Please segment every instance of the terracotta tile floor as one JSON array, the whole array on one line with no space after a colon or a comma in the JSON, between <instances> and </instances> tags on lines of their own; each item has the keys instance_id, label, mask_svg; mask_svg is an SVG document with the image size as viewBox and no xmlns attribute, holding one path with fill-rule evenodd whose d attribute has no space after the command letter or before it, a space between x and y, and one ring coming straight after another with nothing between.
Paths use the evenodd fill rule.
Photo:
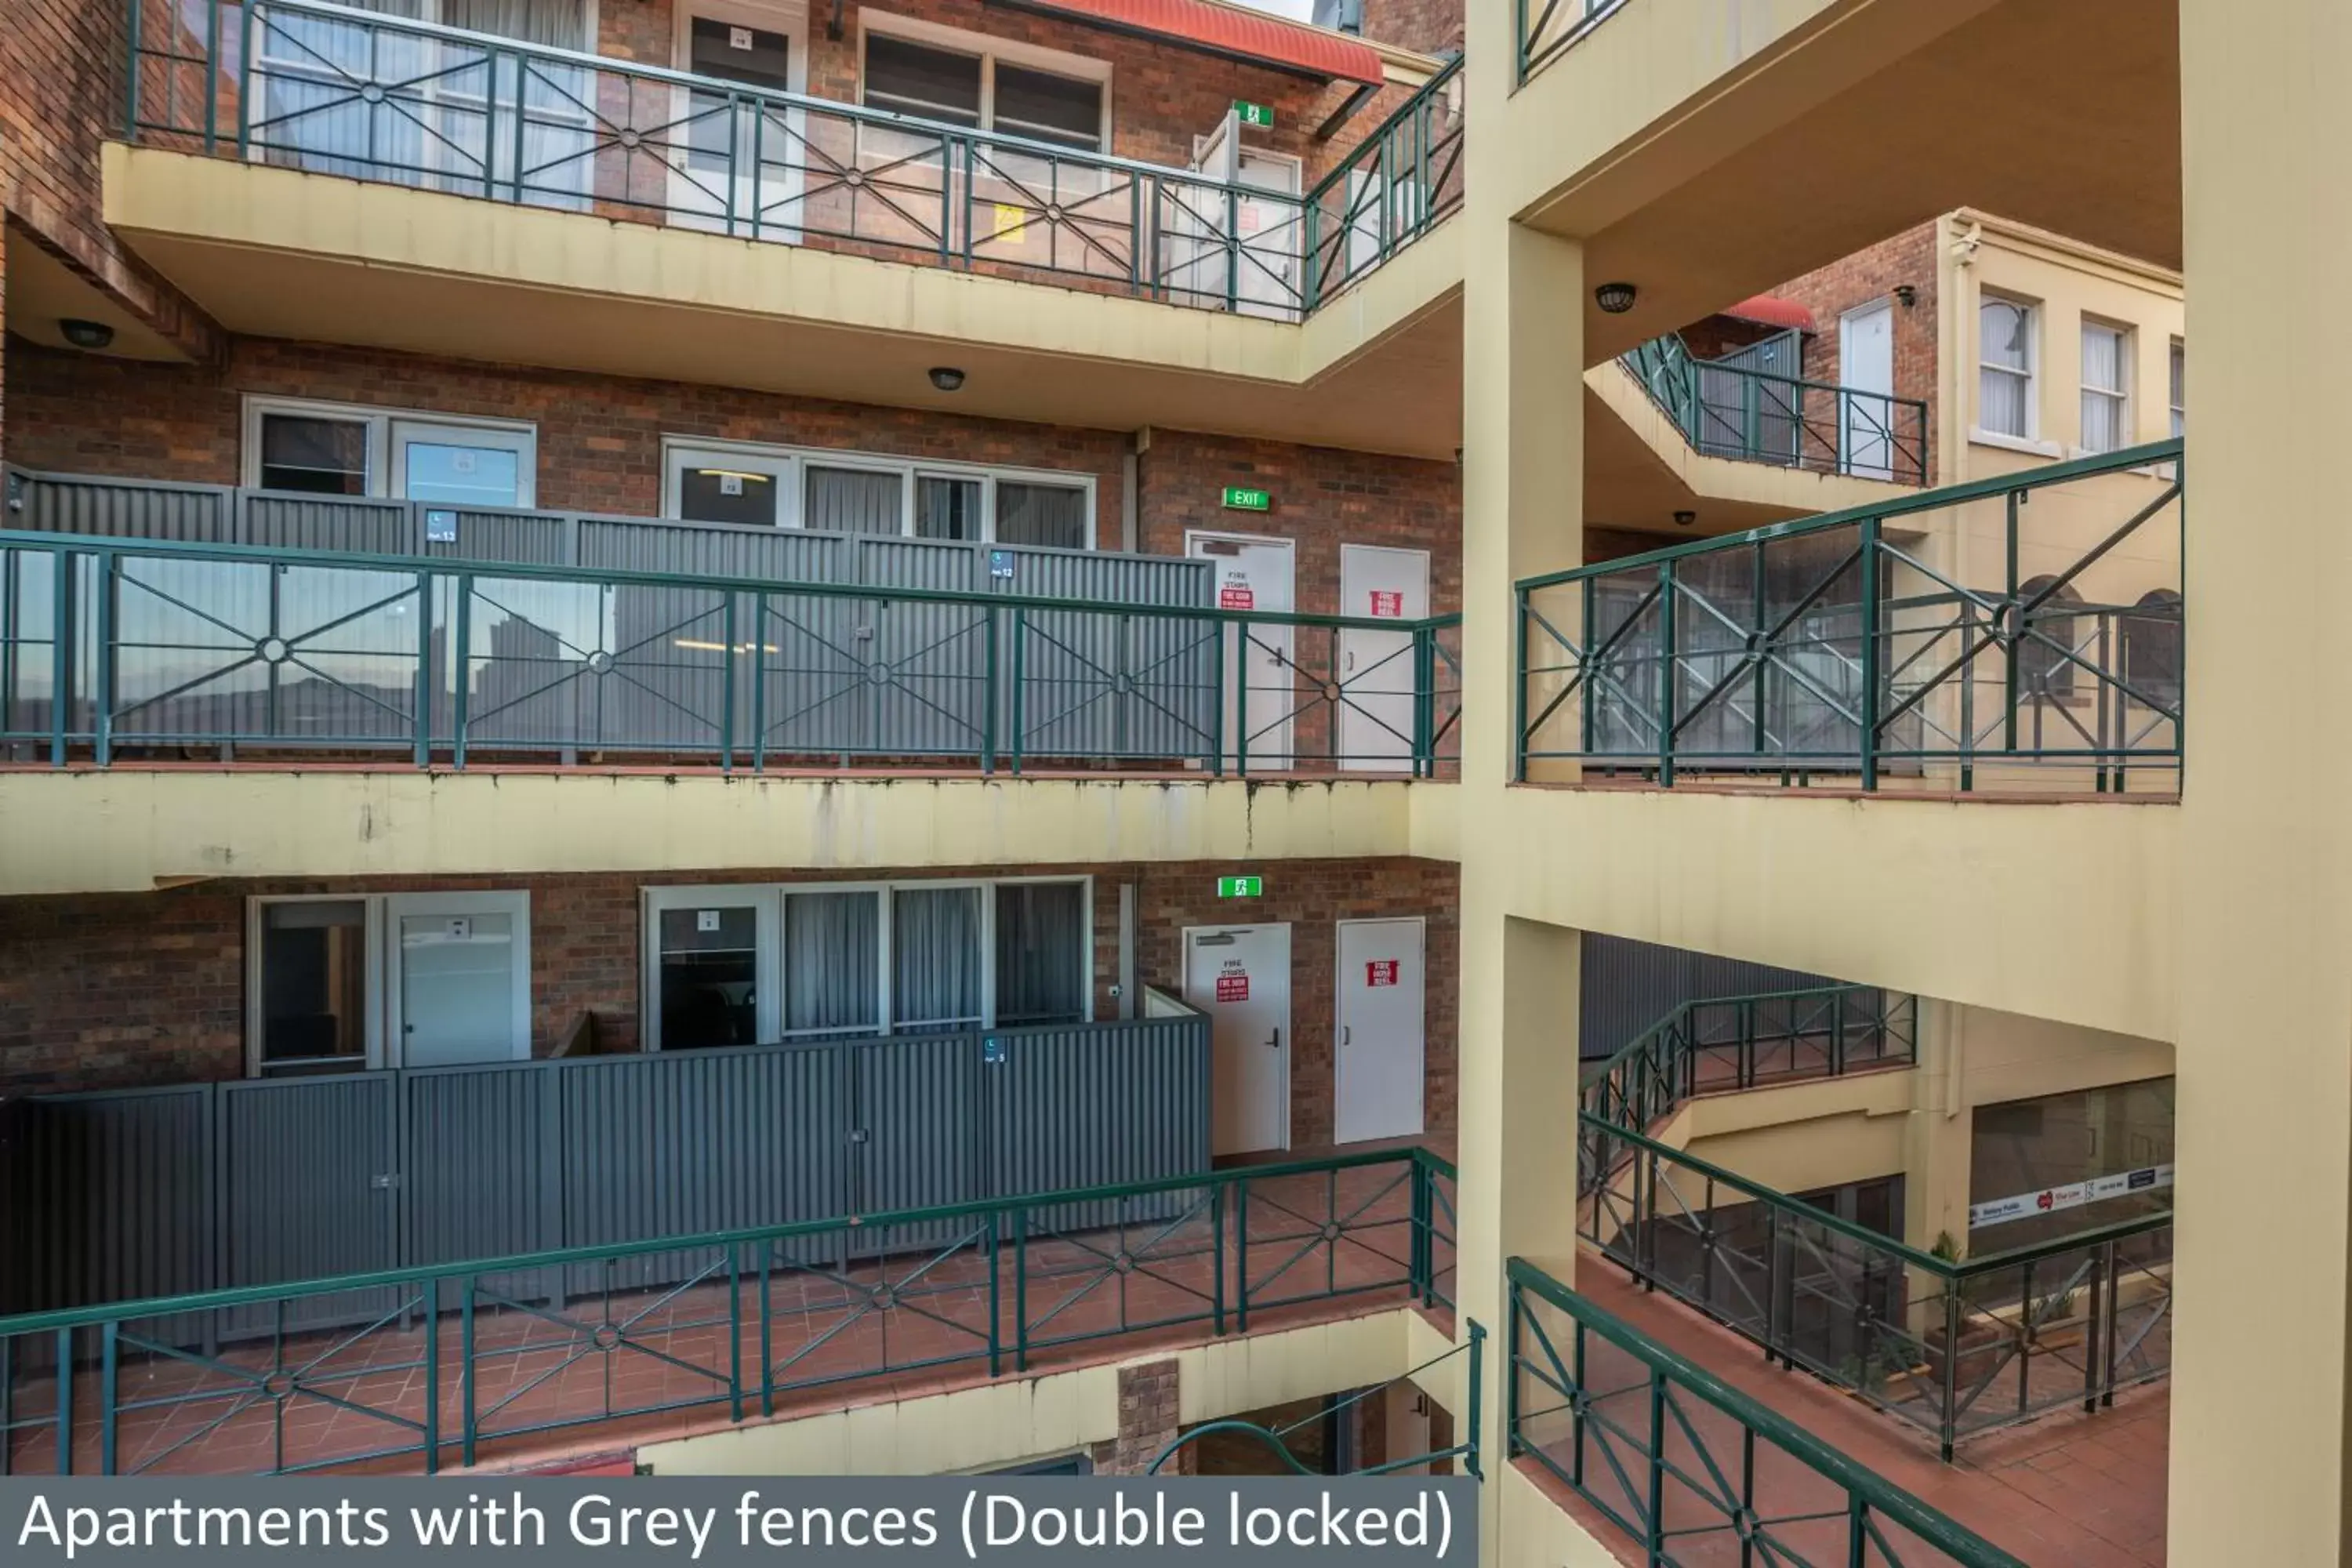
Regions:
<instances>
[{"instance_id":1,"label":"terracotta tile floor","mask_svg":"<svg viewBox=\"0 0 2352 1568\"><path fill-rule=\"evenodd\" d=\"M2022 1426L1966 1440L1952 1466L1939 1464L1930 1438L1807 1375L1767 1366L1755 1345L1659 1294L1643 1294L1619 1271L1587 1256L1580 1259L1575 1289L1601 1307L2035 1568L2150 1568L2164 1563L2169 1384L2160 1381L2118 1394L2112 1408L2090 1415L2073 1406ZM1844 1564L1843 1492L1785 1455L1759 1444L1756 1505L1768 1519L1827 1512L1834 1518L1778 1530L1806 1563ZM1687 1397L1681 1402L1694 1432L1738 1486L1738 1428L1713 1408ZM1628 1537L1529 1459L1518 1462L1627 1563L1642 1562L1642 1552ZM1680 1535L1669 1544L1675 1563L1699 1565L1742 1563L1740 1542L1729 1531ZM1587 1383L1597 1390L1637 1383L1641 1375L1632 1360L1588 1335ZM1669 1486L1664 1511L1669 1531L1696 1531L1723 1520L1695 1488ZM1890 1529L1891 1558L1908 1567L1948 1563L1952 1559ZM1694 1475L1707 1473L1690 1433L1672 1426L1668 1455ZM1586 1484L1605 1496L1624 1497L1614 1475L1587 1443ZM1607 1406L1616 1419L1642 1431L1647 1413L1619 1401ZM1570 1454L1564 1419L1544 1447L1565 1464ZM1626 1474L1638 1487L1646 1473L1621 1450Z\"/></svg>"},{"instance_id":2,"label":"terracotta tile floor","mask_svg":"<svg viewBox=\"0 0 2352 1568\"><path fill-rule=\"evenodd\" d=\"M1065 1232L1033 1220L1024 1280L1008 1244L991 1259L983 1233L878 1236L849 1264L775 1258L762 1281L748 1247L730 1286L725 1252L675 1252L627 1279L587 1267L476 1280L472 1380L464 1379L462 1285L445 1278L435 1321L417 1291L353 1293L323 1305L309 1330L270 1338L268 1321L247 1311L212 1357L173 1347L201 1344L202 1324L126 1324L121 1351L115 1466L121 1473L226 1474L324 1466L411 1471L422 1466L426 1412L436 1411L441 1465L457 1465L469 1410L479 1463L513 1467L591 1443L608 1449L726 1425L740 1386L745 1419L762 1416L761 1364L772 1372L774 1411L812 1410L939 1391L987 1379L992 1322L1003 1374L1014 1373L1019 1326L1027 1324L1031 1368L1117 1358L1213 1334L1222 1277L1227 1331L1236 1331L1241 1229L1228 1201L1219 1269L1217 1235L1206 1205ZM1402 1303L1411 1241L1409 1167L1401 1163L1251 1182L1247 1225L1250 1331L1345 1316ZM20 1343L5 1406L8 1468L19 1475L57 1472L57 1380ZM71 1379L73 1470L98 1474L103 1462L100 1368L85 1359ZM1451 1243L1437 1247L1441 1290L1451 1285Z\"/></svg>"}]
</instances>

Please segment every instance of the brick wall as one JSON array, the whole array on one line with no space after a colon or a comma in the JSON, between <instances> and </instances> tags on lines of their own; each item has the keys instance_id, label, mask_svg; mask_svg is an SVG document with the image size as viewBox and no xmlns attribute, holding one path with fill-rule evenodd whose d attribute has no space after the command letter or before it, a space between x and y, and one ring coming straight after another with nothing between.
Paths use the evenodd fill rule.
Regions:
<instances>
[{"instance_id":1,"label":"brick wall","mask_svg":"<svg viewBox=\"0 0 2352 1568\"><path fill-rule=\"evenodd\" d=\"M1929 447L1926 470L1931 478L1937 473L1934 437L1937 418L1938 318L1936 225L1930 221L1767 291L1809 308L1819 329L1805 338L1803 368L1806 379L1834 384L1840 380L1838 321L1844 312L1891 296L1899 284L1916 290L1913 305L1894 302L1895 395L1927 403Z\"/></svg>"},{"instance_id":2,"label":"brick wall","mask_svg":"<svg viewBox=\"0 0 2352 1568\"><path fill-rule=\"evenodd\" d=\"M545 1055L583 1011L595 1016L600 1050L633 1050L639 1045L640 889L644 885L839 880L839 874L809 869L732 869L656 878L620 872L553 876L216 881L152 893L0 899L0 1093L232 1079L244 1073L245 919L250 896L524 888L530 892L534 1048ZM1448 863L1401 860L1217 864L928 868L900 874L908 879L1092 874L1097 1016L1117 1016L1118 885L1139 886L1138 982L1175 994L1181 987L1181 927L1279 920L1293 921L1294 1144L1328 1143L1331 1131L1334 920L1415 913L1428 919L1426 1118L1433 1131L1454 1126L1457 869ZM1239 869L1265 875L1270 896L1245 907L1214 899L1215 877Z\"/></svg>"},{"instance_id":3,"label":"brick wall","mask_svg":"<svg viewBox=\"0 0 2352 1568\"><path fill-rule=\"evenodd\" d=\"M1114 1441L1094 1445L1091 1457L1096 1474L1133 1477L1148 1474L1152 1463L1180 1434L1180 1363L1172 1358L1118 1368L1118 1430ZM1165 1475L1193 1474L1193 1455L1189 1447L1171 1457L1160 1473Z\"/></svg>"},{"instance_id":4,"label":"brick wall","mask_svg":"<svg viewBox=\"0 0 2352 1568\"><path fill-rule=\"evenodd\" d=\"M1465 7L1463 0L1362 0L1362 32L1365 37L1430 56L1463 49L1465 39Z\"/></svg>"},{"instance_id":5,"label":"brick wall","mask_svg":"<svg viewBox=\"0 0 2352 1568\"><path fill-rule=\"evenodd\" d=\"M1147 553L1182 554L1188 528L1281 537L1297 541L1297 611L1313 614L1339 614L1339 547L1347 542L1430 551L1433 614L1461 608L1461 494L1459 468L1454 464L1155 428L1139 462L1139 547ZM1223 510L1222 494L1227 485L1268 490L1274 505L1265 514Z\"/></svg>"},{"instance_id":6,"label":"brick wall","mask_svg":"<svg viewBox=\"0 0 2352 1568\"><path fill-rule=\"evenodd\" d=\"M1323 84L1291 73L975 0L895 0L887 5L844 5L840 39L827 37L828 6L811 7L806 90L814 96L849 103L859 99L861 14L867 9L1109 63L1113 153L1122 157L1181 168L1192 163L1194 139L1210 132L1238 99L1273 109L1275 126L1244 132L1244 145L1300 157L1308 185L1411 93L1402 87L1386 87L1327 142L1313 132L1354 89L1351 83ZM600 6L599 53L668 66L673 60L674 14L670 0L631 0Z\"/></svg>"},{"instance_id":7,"label":"brick wall","mask_svg":"<svg viewBox=\"0 0 2352 1568\"><path fill-rule=\"evenodd\" d=\"M543 507L658 516L664 435L737 439L1083 472L1096 478L1100 539L1119 538L1123 437L1118 434L600 374L469 363L339 346L238 337L219 364L176 368L80 355L16 342L6 373L17 416L9 457L32 468L218 483L238 482L242 395L306 397L391 408L533 421L539 431L538 500Z\"/></svg>"},{"instance_id":8,"label":"brick wall","mask_svg":"<svg viewBox=\"0 0 2352 1568\"><path fill-rule=\"evenodd\" d=\"M1230 865L1152 866L1141 868L1139 919L1139 973L1144 982L1173 994L1181 984L1184 928L1289 922L1291 929L1291 1145L1301 1149L1328 1144L1334 1138L1337 921L1420 914L1425 918L1424 1128L1433 1132L1455 1127L1456 1022L1458 1017L1458 868L1447 862L1398 858L1370 861L1280 861ZM1214 896L1217 874L1263 875L1266 895L1253 900L1223 900Z\"/></svg>"}]
</instances>

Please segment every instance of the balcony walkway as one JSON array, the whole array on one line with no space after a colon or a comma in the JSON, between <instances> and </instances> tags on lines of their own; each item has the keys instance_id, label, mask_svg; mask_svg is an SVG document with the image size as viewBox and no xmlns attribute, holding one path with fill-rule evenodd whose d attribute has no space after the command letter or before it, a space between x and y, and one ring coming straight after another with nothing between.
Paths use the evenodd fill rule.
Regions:
<instances>
[{"instance_id":1,"label":"balcony walkway","mask_svg":"<svg viewBox=\"0 0 2352 1568\"><path fill-rule=\"evenodd\" d=\"M1024 1323L1033 1375L1210 1342L1209 1302L1241 1275L1237 1237L1198 1214L1026 1240L1024 1277L954 1238L838 1268L777 1261L766 1279L720 1284L573 1294L559 1304L526 1293L539 1269L476 1282L470 1400L459 1316L445 1309L438 1335L374 1302L350 1326L228 1345L209 1358L192 1351L148 1352L131 1331L164 1334L154 1319L124 1327L114 1430L117 1474L247 1474L310 1468L412 1473L427 1400L438 1404L442 1468L462 1462L458 1435L475 1422L478 1465L495 1471L536 1468L727 1427L730 1375L744 1389L742 1419L761 1422L987 1384L992 1343L1002 1348L1001 1376L1016 1375L1013 1346ZM1257 1333L1391 1310L1416 1300L1405 1280L1413 1228L1410 1186L1381 1166L1277 1179L1253 1189L1247 1213L1253 1280L1246 1331ZM0 1475L57 1472L56 1379L18 1374L0 1412L9 1440ZM73 1472L99 1474L103 1461L99 1366L74 1368ZM1452 1242L1439 1237L1432 1269L1442 1291L1452 1288ZM774 1377L772 1413L761 1410L761 1366ZM1223 1301L1227 1333L1243 1331L1232 1300ZM760 1333L757 1293L766 1290L768 1333Z\"/></svg>"},{"instance_id":2,"label":"balcony walkway","mask_svg":"<svg viewBox=\"0 0 2352 1568\"><path fill-rule=\"evenodd\" d=\"M1622 1271L1588 1254L1580 1258L1576 1291L1734 1387L1759 1399L1811 1433L2036 1568L2156 1568L2165 1563L2169 1384L2159 1383L2119 1394L2113 1408L2089 1416L2074 1409L1969 1441L1951 1466L1938 1463L1932 1441L1810 1376L1766 1364L1753 1344L1659 1295L1634 1288ZM1759 1511L1780 1517L1830 1507L1843 1521L1843 1495L1816 1475L1790 1468L1774 1471L1772 1494L1757 1500ZM1626 1563L1642 1562L1640 1547L1537 1466L1521 1468ZM1695 1567L1742 1563L1740 1542L1728 1531L1678 1540L1674 1561ZM1692 1416L1718 1452L1722 1436L1737 1453L1738 1426L1708 1406Z\"/></svg>"}]
</instances>

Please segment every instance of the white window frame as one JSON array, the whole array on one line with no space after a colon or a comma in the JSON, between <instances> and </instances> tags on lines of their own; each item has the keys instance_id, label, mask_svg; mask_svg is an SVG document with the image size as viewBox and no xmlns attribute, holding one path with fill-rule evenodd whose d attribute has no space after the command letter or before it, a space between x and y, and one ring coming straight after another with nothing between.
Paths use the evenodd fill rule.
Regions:
<instances>
[{"instance_id":1,"label":"white window frame","mask_svg":"<svg viewBox=\"0 0 2352 1568\"><path fill-rule=\"evenodd\" d=\"M1099 521L1097 477L1088 472L976 464L942 459L905 458L855 449L798 447L671 435L662 437L662 513L667 521L682 521L682 469L689 464L747 458L774 465L782 499L778 527L805 531L806 468L811 466L898 474L902 481L901 537L916 537L916 479L925 476L980 480L982 536L974 542L993 543L996 538L996 485L1002 481L1041 484L1082 490L1087 517L1083 550L1097 549ZM763 529L766 525L693 522L694 527Z\"/></svg>"},{"instance_id":2,"label":"white window frame","mask_svg":"<svg viewBox=\"0 0 2352 1568\"><path fill-rule=\"evenodd\" d=\"M385 894L338 892L253 896L246 899L245 965L245 1055L247 1078L265 1078L262 993L264 921L269 906L302 903L358 903L363 907L362 943L365 958L363 1019L365 1041L364 1071L403 1067L399 921L404 915L426 912L506 914L512 920L516 935L509 1060L530 1060L533 1037L530 896L527 889L464 889Z\"/></svg>"},{"instance_id":3,"label":"white window frame","mask_svg":"<svg viewBox=\"0 0 2352 1568\"><path fill-rule=\"evenodd\" d=\"M871 892L879 898L877 985L878 1036L842 1035L835 1038L888 1038L897 1031L893 982L894 896L900 891L975 889L981 891L982 1030L996 1029L996 889L1018 885L1076 884L1081 888L1082 965L1086 980L1085 1022L1095 1022L1097 1007L1094 878L1089 874L993 878L903 879L852 881L649 885L640 888L640 1037L647 1052L664 1049L660 1036L660 915L667 910L711 906L752 907L756 910L754 985L758 998L755 1031L761 1044L782 1040L783 908L787 895Z\"/></svg>"},{"instance_id":4,"label":"white window frame","mask_svg":"<svg viewBox=\"0 0 2352 1568\"><path fill-rule=\"evenodd\" d=\"M271 415L358 423L367 426L365 498L398 498L405 487L404 463L394 463L392 434L394 425L418 425L477 434L486 438L479 444L513 449L520 456L518 510L535 507L537 424L530 422L437 413L434 411L247 394L242 399L240 481L248 488L260 488L263 465L262 429L264 417Z\"/></svg>"},{"instance_id":5,"label":"white window frame","mask_svg":"<svg viewBox=\"0 0 2352 1568\"><path fill-rule=\"evenodd\" d=\"M866 106L866 38L877 33L909 43L979 58L981 64L979 133L998 134L995 129L995 67L999 60L1042 72L1098 83L1101 88L1101 117L1096 152L1108 154L1113 147L1112 67L1107 61L896 14L860 8L856 58L858 106ZM1017 131L1000 133L1034 141ZM1084 151L1072 145L1073 153Z\"/></svg>"},{"instance_id":6,"label":"white window frame","mask_svg":"<svg viewBox=\"0 0 2352 1568\"><path fill-rule=\"evenodd\" d=\"M2095 331L2113 334L2116 341L2116 357L2122 386L2111 388L2093 386L2086 379L2079 382L2079 405L2085 406L2093 397L2110 399L2116 405L2117 444L2115 447L2091 448L2087 443L2087 421L2083 418L2081 405L2077 412L2077 455L2090 456L2135 445L2135 403L2133 388L2137 336L2132 326L2087 314L2078 321L2078 339Z\"/></svg>"},{"instance_id":7,"label":"white window frame","mask_svg":"<svg viewBox=\"0 0 2352 1568\"><path fill-rule=\"evenodd\" d=\"M1988 445L2005 446L2055 456L2054 449L2045 448L2040 441L2040 381L2042 363L2042 340L2043 311L2040 302L1994 290L1984 290L1979 299L1976 317L1978 384L1975 392L1970 440ZM2001 303L2024 311L2026 342L2024 369L1988 362L1982 341L1983 306L1989 303ZM2021 379L2026 427L2022 433L1993 430L1984 424L1984 377L1989 374Z\"/></svg>"}]
</instances>

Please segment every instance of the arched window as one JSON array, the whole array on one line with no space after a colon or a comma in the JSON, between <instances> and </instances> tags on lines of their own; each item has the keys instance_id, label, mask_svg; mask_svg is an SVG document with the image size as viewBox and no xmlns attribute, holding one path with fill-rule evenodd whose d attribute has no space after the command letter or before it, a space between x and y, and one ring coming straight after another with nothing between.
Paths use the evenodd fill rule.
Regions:
<instances>
[{"instance_id":1,"label":"arched window","mask_svg":"<svg viewBox=\"0 0 2352 1568\"><path fill-rule=\"evenodd\" d=\"M2139 597L2132 612L2122 617L2123 679L2133 691L2153 702L2177 710L2181 698L2183 680L2183 602L2180 594L2168 589L2156 589Z\"/></svg>"},{"instance_id":2,"label":"arched window","mask_svg":"<svg viewBox=\"0 0 2352 1568\"><path fill-rule=\"evenodd\" d=\"M2061 649L2081 658L2095 658L2095 651L2077 647L2084 627L2076 611L2083 600L2071 586L2060 586L2046 598L2042 596L2057 580L2047 574L2027 581L2018 589L2018 605L2024 610L2019 629L2017 699L2069 699L2074 694L2079 668Z\"/></svg>"}]
</instances>

